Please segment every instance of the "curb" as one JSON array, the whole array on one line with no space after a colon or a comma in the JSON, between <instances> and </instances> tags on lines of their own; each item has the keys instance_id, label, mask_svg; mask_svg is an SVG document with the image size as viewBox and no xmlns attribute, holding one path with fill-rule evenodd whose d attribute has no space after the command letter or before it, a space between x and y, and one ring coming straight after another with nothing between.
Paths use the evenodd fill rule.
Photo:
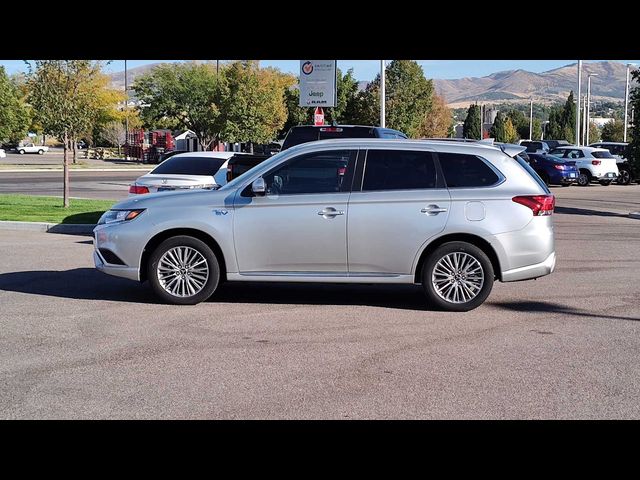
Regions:
<instances>
[{"instance_id":1,"label":"curb","mask_svg":"<svg viewBox=\"0 0 640 480\"><path fill-rule=\"evenodd\" d=\"M0 230L10 230L33 231L62 234L81 235L92 235L95 224L59 224L39 222L4 221L0 221Z\"/></svg>"},{"instance_id":2,"label":"curb","mask_svg":"<svg viewBox=\"0 0 640 480\"><path fill-rule=\"evenodd\" d=\"M639 219L640 219L640 212L630 212L629 215L630 218Z\"/></svg>"}]
</instances>

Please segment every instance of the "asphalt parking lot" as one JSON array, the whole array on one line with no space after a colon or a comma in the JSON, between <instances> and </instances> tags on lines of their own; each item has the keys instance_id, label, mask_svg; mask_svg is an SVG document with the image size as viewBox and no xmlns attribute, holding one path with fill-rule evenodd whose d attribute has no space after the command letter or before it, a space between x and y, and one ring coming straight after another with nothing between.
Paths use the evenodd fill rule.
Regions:
<instances>
[{"instance_id":1,"label":"asphalt parking lot","mask_svg":"<svg viewBox=\"0 0 640 480\"><path fill-rule=\"evenodd\" d=\"M473 418L477 419L640 418L640 221L627 217L629 211L640 210L640 185L553 188L559 202L555 219L558 262L555 274L533 281L496 285L486 304L471 312L460 314L430 311L419 287L268 284L227 284L209 301L191 308L157 304L147 286L104 275L93 270L91 237L0 230L0 418L185 418L244 419L254 418L407 419Z\"/></svg>"}]
</instances>

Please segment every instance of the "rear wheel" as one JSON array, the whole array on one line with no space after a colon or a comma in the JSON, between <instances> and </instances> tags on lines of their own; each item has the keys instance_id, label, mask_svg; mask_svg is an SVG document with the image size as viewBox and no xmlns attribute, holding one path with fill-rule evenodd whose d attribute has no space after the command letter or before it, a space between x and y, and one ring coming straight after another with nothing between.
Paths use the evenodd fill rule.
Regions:
<instances>
[{"instance_id":1,"label":"rear wheel","mask_svg":"<svg viewBox=\"0 0 640 480\"><path fill-rule=\"evenodd\" d=\"M486 299L491 291L494 280L494 272L491 262L485 253L479 248L469 243L456 241L443 244L434 251L425 262L422 275L423 287L430 303L443 310L464 312L471 310L482 304Z\"/></svg>"},{"instance_id":2,"label":"rear wheel","mask_svg":"<svg viewBox=\"0 0 640 480\"><path fill-rule=\"evenodd\" d=\"M631 175L629 170L620 168L622 169L619 170L619 175L617 179L617 183L620 185L626 185L630 184L631 180Z\"/></svg>"},{"instance_id":3,"label":"rear wheel","mask_svg":"<svg viewBox=\"0 0 640 480\"><path fill-rule=\"evenodd\" d=\"M591 177L589 173L585 171L580 171L580 173L578 177L577 182L579 186L588 186L591 180Z\"/></svg>"},{"instance_id":4,"label":"rear wheel","mask_svg":"<svg viewBox=\"0 0 640 480\"><path fill-rule=\"evenodd\" d=\"M603 186L608 186L613 182L610 180L606 180L598 182Z\"/></svg>"},{"instance_id":5,"label":"rear wheel","mask_svg":"<svg viewBox=\"0 0 640 480\"><path fill-rule=\"evenodd\" d=\"M23 155L24 153L25 155L25 150L21 149L20 151L19 149L19 154Z\"/></svg>"},{"instance_id":6,"label":"rear wheel","mask_svg":"<svg viewBox=\"0 0 640 480\"><path fill-rule=\"evenodd\" d=\"M218 260L209 246L197 238L186 236L176 236L168 239L161 243L152 254L147 265L147 277L155 294L167 303L193 305L201 302L209 298L217 288L220 276Z\"/></svg>"},{"instance_id":7,"label":"rear wheel","mask_svg":"<svg viewBox=\"0 0 640 480\"><path fill-rule=\"evenodd\" d=\"M45 153L43 149L39 149L41 150L38 150L38 154L43 155Z\"/></svg>"}]
</instances>

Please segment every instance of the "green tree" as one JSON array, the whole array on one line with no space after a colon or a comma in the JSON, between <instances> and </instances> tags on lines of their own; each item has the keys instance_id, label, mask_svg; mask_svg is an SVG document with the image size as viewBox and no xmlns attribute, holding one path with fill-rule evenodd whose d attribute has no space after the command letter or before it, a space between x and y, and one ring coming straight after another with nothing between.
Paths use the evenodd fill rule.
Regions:
<instances>
[{"instance_id":1,"label":"green tree","mask_svg":"<svg viewBox=\"0 0 640 480\"><path fill-rule=\"evenodd\" d=\"M546 137L550 139L566 140L572 143L575 141L576 108L573 91L571 91L563 107L558 105L551 107L549 114L549 123L546 129Z\"/></svg>"},{"instance_id":2,"label":"green tree","mask_svg":"<svg viewBox=\"0 0 640 480\"><path fill-rule=\"evenodd\" d=\"M219 137L224 125L220 107L223 101L224 92L228 91L224 73L226 67L220 68L220 75L217 75L215 66L208 64L187 63L183 64L160 65L136 80L132 87L143 106L140 110L140 116L145 126L188 129L194 132L202 148L206 151L215 139Z\"/></svg>"},{"instance_id":3,"label":"green tree","mask_svg":"<svg viewBox=\"0 0 640 480\"><path fill-rule=\"evenodd\" d=\"M63 164L64 174L63 204L65 208L69 206L69 160L68 156L69 148L74 145L79 135L89 130L90 126L94 124L99 110L99 103L96 99L100 97L99 82L95 82L101 71L101 63L88 60L35 60L29 67L28 82L29 92L28 101L32 105L38 122L43 128L44 133L55 135L62 140L64 148Z\"/></svg>"},{"instance_id":4,"label":"green tree","mask_svg":"<svg viewBox=\"0 0 640 480\"><path fill-rule=\"evenodd\" d=\"M497 114L489 133L490 137L494 138L498 142L506 142L506 131L505 129L506 119L503 113L500 110Z\"/></svg>"},{"instance_id":5,"label":"green tree","mask_svg":"<svg viewBox=\"0 0 640 480\"><path fill-rule=\"evenodd\" d=\"M386 126L395 129L402 131L410 137L414 138L418 136L426 114L430 111L432 105L434 89L432 80L427 80L421 67L414 60L392 60L386 69L386 82L385 87ZM356 97L358 99L354 104L358 114L353 117L361 120L362 124L378 125L380 106L379 100L380 86L380 74L367 87L364 93Z\"/></svg>"},{"instance_id":6,"label":"green tree","mask_svg":"<svg viewBox=\"0 0 640 480\"><path fill-rule=\"evenodd\" d=\"M221 105L221 118L224 122L221 134L225 140L232 142L266 143L272 140L284 125L287 118L282 78L274 69L260 69L255 63L241 62L234 62L225 69L225 88Z\"/></svg>"},{"instance_id":7,"label":"green tree","mask_svg":"<svg viewBox=\"0 0 640 480\"><path fill-rule=\"evenodd\" d=\"M624 136L624 121L614 120L603 125L601 132L602 141L611 142L623 142Z\"/></svg>"},{"instance_id":8,"label":"green tree","mask_svg":"<svg viewBox=\"0 0 640 480\"><path fill-rule=\"evenodd\" d=\"M589 143L592 143L600 141L601 136L601 132L600 129L595 122L594 122L589 121Z\"/></svg>"},{"instance_id":9,"label":"green tree","mask_svg":"<svg viewBox=\"0 0 640 480\"><path fill-rule=\"evenodd\" d=\"M632 77L636 84L630 86L630 110L635 111L634 120L630 130L631 138L625 155L629 160L635 172L640 172L640 122L638 119L638 115L640 115L640 69L632 71Z\"/></svg>"},{"instance_id":10,"label":"green tree","mask_svg":"<svg viewBox=\"0 0 640 480\"><path fill-rule=\"evenodd\" d=\"M507 118L511 120L512 126L516 129L517 135L520 139L529 139L529 120L522 111L515 109L511 109L506 114Z\"/></svg>"},{"instance_id":11,"label":"green tree","mask_svg":"<svg viewBox=\"0 0 640 480\"><path fill-rule=\"evenodd\" d=\"M477 104L473 104L468 107L467 115L464 121L463 128L463 137L470 139L481 139L480 116L480 108Z\"/></svg>"},{"instance_id":12,"label":"green tree","mask_svg":"<svg viewBox=\"0 0 640 480\"><path fill-rule=\"evenodd\" d=\"M28 107L23 100L23 96L20 90L9 78L5 72L4 67L0 67L0 142L4 141L17 142L23 138L27 134L29 126L31 122L31 116Z\"/></svg>"}]
</instances>

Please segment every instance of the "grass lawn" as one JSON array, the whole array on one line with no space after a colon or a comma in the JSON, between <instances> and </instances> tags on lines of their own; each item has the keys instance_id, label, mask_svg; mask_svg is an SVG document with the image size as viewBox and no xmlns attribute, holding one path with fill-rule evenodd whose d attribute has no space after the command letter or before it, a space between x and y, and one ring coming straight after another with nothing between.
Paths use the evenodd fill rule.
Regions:
<instances>
[{"instance_id":1,"label":"grass lawn","mask_svg":"<svg viewBox=\"0 0 640 480\"><path fill-rule=\"evenodd\" d=\"M100 200L69 199L70 205L67 209L62 207L63 198L12 194L1 194L0 199L0 220L9 221L24 221L73 224L95 224L105 210L109 209L117 201Z\"/></svg>"}]
</instances>

